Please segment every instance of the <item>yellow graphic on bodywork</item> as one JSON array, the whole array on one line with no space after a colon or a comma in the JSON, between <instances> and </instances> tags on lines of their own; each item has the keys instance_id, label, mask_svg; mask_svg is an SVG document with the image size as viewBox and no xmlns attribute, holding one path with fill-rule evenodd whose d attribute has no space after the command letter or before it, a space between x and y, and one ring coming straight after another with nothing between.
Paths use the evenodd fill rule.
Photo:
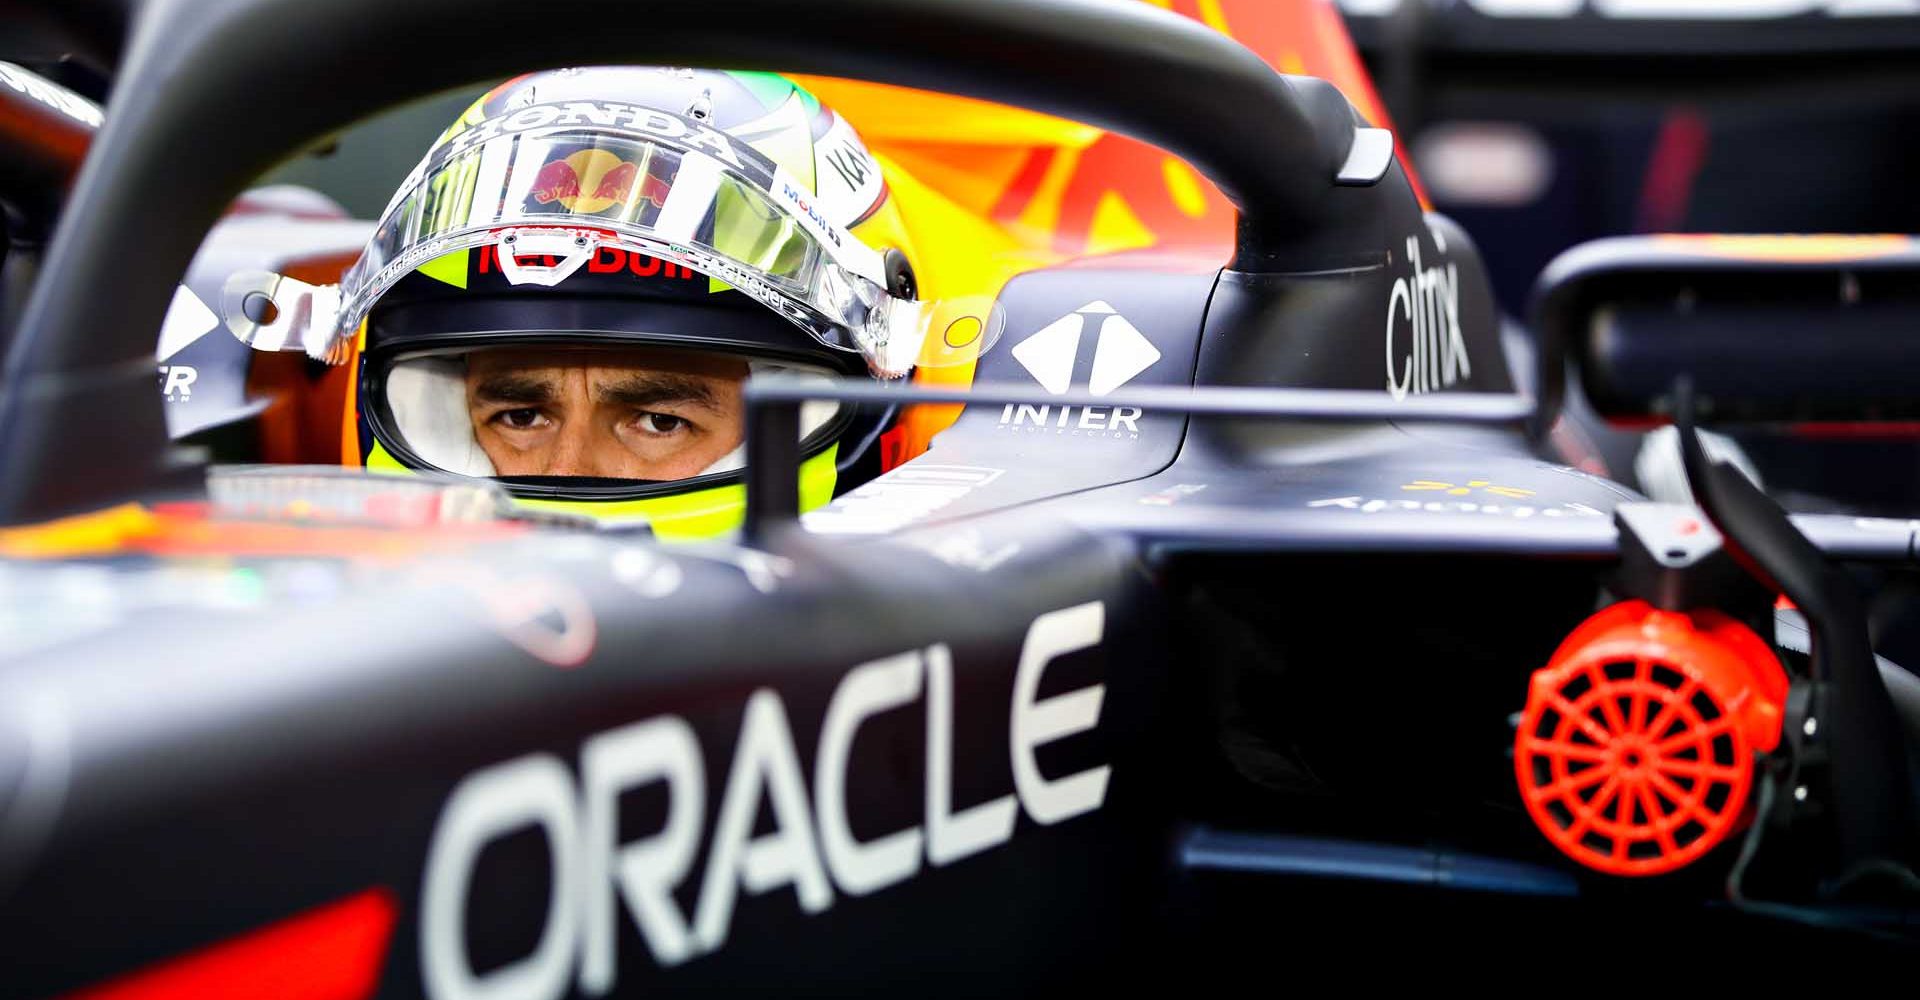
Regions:
<instances>
[{"instance_id":1,"label":"yellow graphic on bodywork","mask_svg":"<svg viewBox=\"0 0 1920 1000\"><path fill-rule=\"evenodd\" d=\"M1491 484L1488 480L1471 480L1462 485L1442 481L1424 480L1416 480L1401 487L1402 491L1420 491L1441 492L1455 496L1466 496L1478 491L1493 495L1514 499L1524 499L1535 495L1536 491L1528 489Z\"/></svg>"},{"instance_id":2,"label":"yellow graphic on bodywork","mask_svg":"<svg viewBox=\"0 0 1920 1000\"><path fill-rule=\"evenodd\" d=\"M130 503L98 511L68 517L40 524L0 530L0 556L11 558L55 559L107 555L124 550L131 540L154 533L158 523L155 515L142 505Z\"/></svg>"}]
</instances>

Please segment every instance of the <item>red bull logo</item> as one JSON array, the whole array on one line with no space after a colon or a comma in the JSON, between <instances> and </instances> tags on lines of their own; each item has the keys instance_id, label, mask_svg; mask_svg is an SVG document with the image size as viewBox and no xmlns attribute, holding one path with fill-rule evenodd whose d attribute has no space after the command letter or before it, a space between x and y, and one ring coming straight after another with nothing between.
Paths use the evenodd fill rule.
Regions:
<instances>
[{"instance_id":1,"label":"red bull logo","mask_svg":"<svg viewBox=\"0 0 1920 1000\"><path fill-rule=\"evenodd\" d=\"M656 208L663 207L671 185L665 179L642 171L640 165L601 148L576 152L564 158L551 161L540 167L528 196L541 205L557 204L568 211L583 214L596 214L616 206L635 208L643 201L652 203Z\"/></svg>"},{"instance_id":2,"label":"red bull logo","mask_svg":"<svg viewBox=\"0 0 1920 1000\"><path fill-rule=\"evenodd\" d=\"M618 247L598 247L583 269L590 274L606 274L627 273L641 278L659 277L683 280L705 279L705 275L691 268L645 254ZM498 248L491 243L475 248L473 266L475 274L488 274L499 270ZM515 260L523 266L556 267L560 259L552 255L516 255Z\"/></svg>"},{"instance_id":3,"label":"red bull logo","mask_svg":"<svg viewBox=\"0 0 1920 1000\"><path fill-rule=\"evenodd\" d=\"M572 165L564 160L555 160L544 165L537 175L530 194L535 201L541 204L548 204L558 201L570 209L580 193L578 174Z\"/></svg>"}]
</instances>

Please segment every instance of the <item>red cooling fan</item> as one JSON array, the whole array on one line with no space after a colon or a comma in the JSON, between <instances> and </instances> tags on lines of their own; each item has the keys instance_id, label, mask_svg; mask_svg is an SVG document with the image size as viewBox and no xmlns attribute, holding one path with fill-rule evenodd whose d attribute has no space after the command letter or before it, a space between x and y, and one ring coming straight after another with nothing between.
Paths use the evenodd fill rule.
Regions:
<instances>
[{"instance_id":1,"label":"red cooling fan","mask_svg":"<svg viewBox=\"0 0 1920 1000\"><path fill-rule=\"evenodd\" d=\"M1537 825L1560 850L1590 868L1615 876L1664 875L1695 861L1741 827L1754 772L1754 755L1772 750L1779 742L1789 678L1766 643L1740 622L1714 611L1665 612L1637 600L1611 606L1586 621L1564 641L1547 666L1535 672L1516 736L1515 763L1522 800Z\"/></svg>"}]
</instances>

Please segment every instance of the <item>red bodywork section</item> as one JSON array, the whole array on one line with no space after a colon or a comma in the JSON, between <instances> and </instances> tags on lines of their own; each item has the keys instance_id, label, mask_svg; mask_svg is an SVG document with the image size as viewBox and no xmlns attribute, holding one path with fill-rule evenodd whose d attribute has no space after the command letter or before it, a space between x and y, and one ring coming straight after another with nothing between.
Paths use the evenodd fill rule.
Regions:
<instances>
[{"instance_id":1,"label":"red bodywork section","mask_svg":"<svg viewBox=\"0 0 1920 1000\"><path fill-rule=\"evenodd\" d=\"M397 907L391 892L383 888L365 891L68 996L67 1000L342 1000L363 1000L376 990L396 919Z\"/></svg>"}]
</instances>

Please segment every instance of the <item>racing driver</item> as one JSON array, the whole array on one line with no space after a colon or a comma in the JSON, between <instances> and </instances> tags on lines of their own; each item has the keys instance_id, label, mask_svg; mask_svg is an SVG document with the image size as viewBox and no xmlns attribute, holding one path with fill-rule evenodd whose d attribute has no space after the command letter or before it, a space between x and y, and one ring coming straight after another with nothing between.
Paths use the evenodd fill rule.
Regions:
<instances>
[{"instance_id":1,"label":"racing driver","mask_svg":"<svg viewBox=\"0 0 1920 1000\"><path fill-rule=\"evenodd\" d=\"M598 67L536 73L511 80L484 94L432 147L391 201L362 256L343 278L331 316L332 355L359 365L344 460L376 470L425 470L497 478L524 503L647 521L662 538L708 537L736 527L744 505L742 382L754 373L899 378L914 366L926 327L899 213L875 160L847 122L790 81L777 75L647 67ZM890 416L824 402L807 404L802 415L801 505L821 506L849 479L879 472L873 445Z\"/></svg>"}]
</instances>

